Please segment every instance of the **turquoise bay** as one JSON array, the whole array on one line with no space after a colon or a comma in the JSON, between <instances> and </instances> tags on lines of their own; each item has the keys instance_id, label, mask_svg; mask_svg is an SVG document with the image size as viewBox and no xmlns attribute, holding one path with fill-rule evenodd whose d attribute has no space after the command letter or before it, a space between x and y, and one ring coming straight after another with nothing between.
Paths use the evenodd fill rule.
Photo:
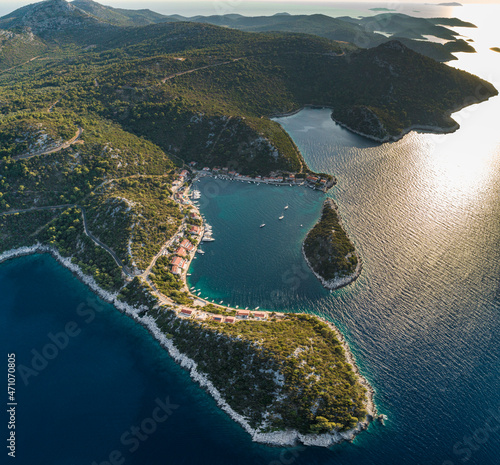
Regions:
<instances>
[{"instance_id":1,"label":"turquoise bay","mask_svg":"<svg viewBox=\"0 0 500 465\"><path fill-rule=\"evenodd\" d=\"M208 224L212 225L215 241L201 244L204 255L197 254L190 270L189 284L201 292L200 296L235 306L278 310L293 303L298 308L300 302L319 298L327 293L306 265L301 253L301 245L307 233L319 217L324 196L321 192L304 187L260 185L209 178L201 179L195 186L201 193L200 208Z\"/></svg>"}]
</instances>

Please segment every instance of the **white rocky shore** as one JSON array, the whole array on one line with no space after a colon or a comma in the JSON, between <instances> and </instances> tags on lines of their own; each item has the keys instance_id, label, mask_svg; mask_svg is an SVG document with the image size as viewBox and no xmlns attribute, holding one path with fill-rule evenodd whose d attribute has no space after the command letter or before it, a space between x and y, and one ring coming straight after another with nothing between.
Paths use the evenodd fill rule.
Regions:
<instances>
[{"instance_id":1,"label":"white rocky shore","mask_svg":"<svg viewBox=\"0 0 500 465\"><path fill-rule=\"evenodd\" d=\"M346 124L338 120L331 116L332 120L340 126L348 130L353 133L357 134L373 141L381 143L398 141L404 137L404 136L412 131L435 134L448 134L456 131L461 127L456 122L453 126L445 128L433 125L412 125L404 129L398 135L387 135L383 138L378 137L368 134L362 132L352 128Z\"/></svg>"},{"instance_id":2,"label":"white rocky shore","mask_svg":"<svg viewBox=\"0 0 500 465\"><path fill-rule=\"evenodd\" d=\"M295 430L290 430L265 433L251 427L246 418L234 411L222 396L218 389L213 385L206 374L198 371L197 363L179 351L170 339L160 330L154 318L147 316L140 317L139 313L147 307L133 307L117 299L117 294L102 289L93 278L83 273L81 269L71 261L71 257L62 257L56 249L39 244L13 249L0 254L0 263L10 259L37 253L49 253L62 265L69 269L85 284L102 299L114 305L117 309L131 317L147 329L169 353L172 358L184 368L188 370L192 379L209 392L216 401L219 407L227 413L232 419L243 427L251 436L253 441L274 446L293 446L301 443L307 446L329 447L344 441L351 441L358 433L367 428L371 420L377 414L373 401L373 390L367 381L359 373L353 357L345 340L335 326L325 321L338 336L346 352L346 358L359 378L361 383L366 387L368 392L366 409L368 413L366 420L357 424L355 428L344 432L339 432L319 434L302 434Z\"/></svg>"},{"instance_id":3,"label":"white rocky shore","mask_svg":"<svg viewBox=\"0 0 500 465\"><path fill-rule=\"evenodd\" d=\"M335 278L330 280L326 280L313 269L306 255L304 250L304 246L302 244L302 254L306 262L313 273L326 289L333 290L338 289L347 285L348 285L354 281L360 276L362 269L362 261L360 257L356 254L358 261L355 271L351 274L347 276Z\"/></svg>"},{"instance_id":4,"label":"white rocky shore","mask_svg":"<svg viewBox=\"0 0 500 465\"><path fill-rule=\"evenodd\" d=\"M356 252L352 253L357 257L357 264L354 272L346 276L341 277L337 277L330 280L327 280L315 271L305 253L304 246L304 241L302 247L302 254L306 262L310 269L326 289L333 290L338 289L347 285L351 283L357 279L360 275L362 270L362 259ZM325 204L328 203L337 213L339 221L339 224L343 227L342 219L339 213L336 205L332 199L329 198L325 200Z\"/></svg>"}]
</instances>

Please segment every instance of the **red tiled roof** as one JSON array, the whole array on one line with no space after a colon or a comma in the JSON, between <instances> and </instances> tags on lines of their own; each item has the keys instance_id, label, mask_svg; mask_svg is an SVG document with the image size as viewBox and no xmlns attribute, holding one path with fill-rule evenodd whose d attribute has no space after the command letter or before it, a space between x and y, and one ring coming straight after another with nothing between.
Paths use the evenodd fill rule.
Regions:
<instances>
[{"instance_id":1,"label":"red tiled roof","mask_svg":"<svg viewBox=\"0 0 500 465\"><path fill-rule=\"evenodd\" d=\"M171 264L175 266L182 266L184 262L184 260L183 259L179 257L176 257L172 260Z\"/></svg>"},{"instance_id":2,"label":"red tiled roof","mask_svg":"<svg viewBox=\"0 0 500 465\"><path fill-rule=\"evenodd\" d=\"M185 239L181 242L180 246L188 250L192 250L194 246L193 245L189 240Z\"/></svg>"},{"instance_id":3,"label":"red tiled roof","mask_svg":"<svg viewBox=\"0 0 500 465\"><path fill-rule=\"evenodd\" d=\"M248 316L250 313L250 311L248 310L240 310L238 311L237 312L237 316L244 316L244 315Z\"/></svg>"},{"instance_id":4,"label":"red tiled roof","mask_svg":"<svg viewBox=\"0 0 500 465\"><path fill-rule=\"evenodd\" d=\"M181 257L185 257L187 254L186 248L180 247L175 251L175 254Z\"/></svg>"},{"instance_id":5,"label":"red tiled roof","mask_svg":"<svg viewBox=\"0 0 500 465\"><path fill-rule=\"evenodd\" d=\"M191 315L193 312L194 311L189 309L183 308L181 311L181 313L188 315Z\"/></svg>"},{"instance_id":6,"label":"red tiled roof","mask_svg":"<svg viewBox=\"0 0 500 465\"><path fill-rule=\"evenodd\" d=\"M255 312L254 315L255 318L265 318L266 316L266 314L261 312Z\"/></svg>"}]
</instances>

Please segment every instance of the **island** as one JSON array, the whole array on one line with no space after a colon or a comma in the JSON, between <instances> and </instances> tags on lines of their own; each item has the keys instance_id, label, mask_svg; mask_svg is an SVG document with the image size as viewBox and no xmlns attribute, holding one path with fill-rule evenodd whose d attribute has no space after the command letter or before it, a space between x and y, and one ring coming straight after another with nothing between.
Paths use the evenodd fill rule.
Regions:
<instances>
[{"instance_id":1,"label":"island","mask_svg":"<svg viewBox=\"0 0 500 465\"><path fill-rule=\"evenodd\" d=\"M490 50L500 53L500 47L491 47Z\"/></svg>"},{"instance_id":2,"label":"island","mask_svg":"<svg viewBox=\"0 0 500 465\"><path fill-rule=\"evenodd\" d=\"M376 416L372 389L360 374L344 340L332 323L313 315L231 308L203 301L186 286L186 271L208 229L194 203L193 183L199 176L223 176L236 181L277 184L328 191L336 183L333 175L311 171L291 137L271 117L296 112L308 105L332 108L332 117L350 129L379 141L394 140L412 129L448 132L458 127L449 115L463 105L481 102L498 93L490 83L415 52L399 41L389 40L367 50L351 44L312 35L287 32L247 32L195 21L186 21L145 11L115 10L88 0L47 0L20 8L0 19L0 113L0 261L35 253L49 253L104 299L148 329L169 352L256 441L279 445L306 444L326 446L355 437ZM326 201L320 222L311 230L304 244L304 254L315 272L334 287L347 284L361 269L361 261L345 232L332 202Z\"/></svg>"},{"instance_id":3,"label":"island","mask_svg":"<svg viewBox=\"0 0 500 465\"><path fill-rule=\"evenodd\" d=\"M317 223L309 232L304 241L302 249L307 263L315 275L322 283L325 288L333 290L342 287L351 283L360 275L362 262L355 249L354 245L343 228L337 207L332 199L328 198L324 202L321 217Z\"/></svg>"}]
</instances>

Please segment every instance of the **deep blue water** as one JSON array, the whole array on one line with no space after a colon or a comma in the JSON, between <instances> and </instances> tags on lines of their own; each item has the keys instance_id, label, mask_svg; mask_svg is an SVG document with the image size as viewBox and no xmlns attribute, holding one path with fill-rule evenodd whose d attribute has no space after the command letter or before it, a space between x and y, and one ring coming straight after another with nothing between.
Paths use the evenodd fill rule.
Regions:
<instances>
[{"instance_id":1,"label":"deep blue water","mask_svg":"<svg viewBox=\"0 0 500 465\"><path fill-rule=\"evenodd\" d=\"M326 110L307 110L279 121L292 136L313 169L335 173L340 184L328 194L336 199L348 230L364 260L363 274L354 284L331 294L324 291L304 265L300 252L301 240L319 215L324 194L306 189L201 181L202 211L213 228L216 241L203 246L206 254L193 261L191 282L205 296L235 305L315 312L333 320L346 336L362 370L376 389L376 404L389 418L385 427L374 423L352 443L331 448L273 448L254 444L172 360L142 327L101 301L49 256L24 257L0 265L0 335L6 368L6 353L15 352L18 366L31 367L35 350L52 357L51 338L69 328L76 333L36 375L17 370L17 463L48 465L109 463L111 453L122 454L115 464L203 464L400 465L497 464L500 451L500 222L500 141L497 125L500 103L499 97L456 114L462 129L446 136L410 134L397 143L376 145L335 126ZM487 50L498 42L481 39L480 29L472 31L479 54L462 54L457 66L471 70L500 86L500 55ZM149 419L167 395L176 408L153 424ZM130 452L134 427L146 433L135 452ZM481 17L463 17L479 24Z\"/></svg>"}]
</instances>

